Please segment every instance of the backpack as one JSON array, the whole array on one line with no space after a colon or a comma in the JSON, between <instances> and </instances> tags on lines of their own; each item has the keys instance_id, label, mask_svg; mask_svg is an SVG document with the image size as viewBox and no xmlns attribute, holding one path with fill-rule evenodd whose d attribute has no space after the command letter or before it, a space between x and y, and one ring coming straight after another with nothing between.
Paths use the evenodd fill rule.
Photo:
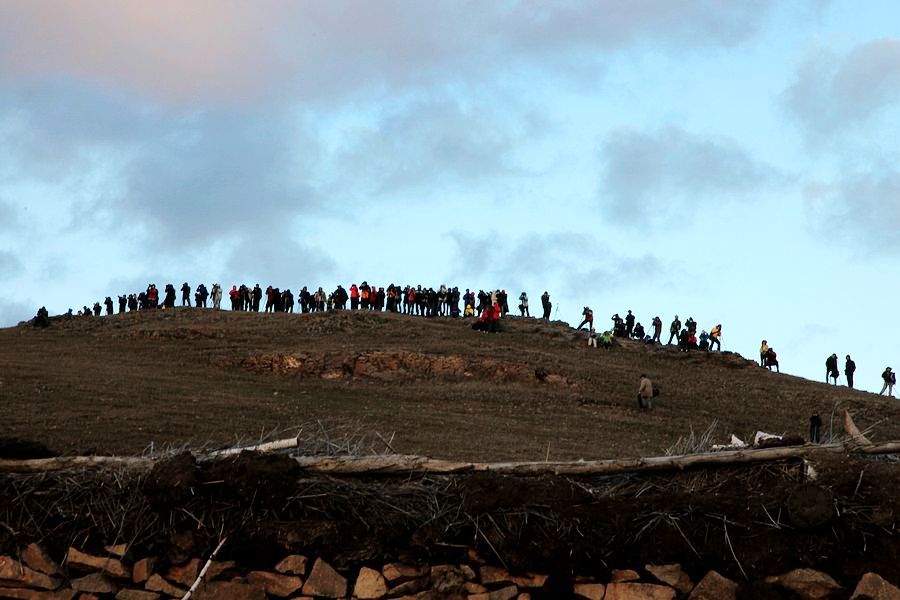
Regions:
<instances>
[{"instance_id":1,"label":"backpack","mask_svg":"<svg viewBox=\"0 0 900 600\"><path fill-rule=\"evenodd\" d=\"M655 384L653 384L652 387L652 393L654 398L659 396L660 392L660 388Z\"/></svg>"},{"instance_id":2,"label":"backpack","mask_svg":"<svg viewBox=\"0 0 900 600\"><path fill-rule=\"evenodd\" d=\"M891 372L891 384L896 384L896 376L894 372Z\"/></svg>"}]
</instances>

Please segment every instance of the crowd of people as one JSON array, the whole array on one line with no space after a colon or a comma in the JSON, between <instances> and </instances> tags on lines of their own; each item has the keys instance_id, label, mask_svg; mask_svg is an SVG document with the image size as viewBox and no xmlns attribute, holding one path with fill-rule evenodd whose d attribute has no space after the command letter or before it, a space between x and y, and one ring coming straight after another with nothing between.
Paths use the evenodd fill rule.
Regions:
<instances>
[{"instance_id":1,"label":"crowd of people","mask_svg":"<svg viewBox=\"0 0 900 600\"><path fill-rule=\"evenodd\" d=\"M662 344L661 338L663 323L659 316L655 316L651 322L652 334L636 318L630 309L624 319L617 313L611 316L612 328L599 334L594 326L593 310L585 306L582 313L583 319L576 329L581 330L587 328L589 346L611 348L615 337L635 340L649 344ZM690 316L683 324L676 314L669 328L670 336L665 345L672 345L674 341L680 351L687 352L693 350L710 351L721 350L722 325L718 324L712 327L709 332L703 330L697 335L697 322Z\"/></svg>"},{"instance_id":2,"label":"crowd of people","mask_svg":"<svg viewBox=\"0 0 900 600\"><path fill-rule=\"evenodd\" d=\"M296 308L301 313L349 310L394 312L412 316L437 317L468 317L474 319L472 329L487 333L500 332L500 321L510 312L508 293L502 289L473 292L442 284L436 288L419 285L398 286L393 284L381 288L364 281L346 289L340 284L330 293L319 287L313 292L304 285L296 296L291 290L270 286L263 290L259 284L252 286L235 284L227 294L232 311L294 312ZM623 319L618 313L611 316L612 327L599 334L595 327L593 311L585 305L582 313L583 319L576 329L580 331L587 327L589 347L613 348L615 337L634 340L649 344L676 345L681 352L721 350L722 325L718 324L697 334L698 324L691 316L683 324L677 314L669 326L669 337L666 343L662 342L663 323L659 316L652 318L648 330L629 309ZM70 308L65 317L97 317L135 311L176 308L176 287L170 283L164 286L162 301L156 284L150 284L142 292L119 295L116 302L109 296L74 313ZM224 295L222 286L215 282L209 290L202 282L193 289L187 281L180 286L181 306L220 309ZM760 366L780 372L777 352L763 339L760 349ZM837 353L826 358L826 382L836 385L840 376ZM896 377L890 366L882 374L883 386L880 394L891 396ZM846 354L843 371L849 388L853 388L856 363ZM523 290L518 297L518 310L521 317L531 317L528 294ZM541 294L542 319L550 320L552 308L549 292ZM47 326L51 322L47 309L41 306L33 322L35 326Z\"/></svg>"},{"instance_id":3,"label":"crowd of people","mask_svg":"<svg viewBox=\"0 0 900 600\"><path fill-rule=\"evenodd\" d=\"M290 289L281 290L274 286L268 286L264 291L260 285L233 284L227 296L232 311L295 312L305 313L344 310L384 311L424 317L472 317L476 319L475 328L487 332L499 332L499 320L510 312L508 294L504 289L474 292L443 284L436 288L418 285L377 287L364 281L358 285L354 282L347 290L340 284L330 293L319 287L313 292L304 285L296 296ZM177 294L174 284L165 284L162 302L156 284L149 284L143 292L118 295L118 308L110 296L74 313L70 308L66 317L97 317L119 313L175 308ZM194 290L187 281L181 285L181 307L189 307L221 309L224 295L222 286L216 282L209 290L202 282ZM527 292L522 291L519 297L518 311L522 317L531 317ZM541 295L542 318L549 320L552 307L549 291ZM50 323L46 308L42 306L33 323L41 327Z\"/></svg>"}]
</instances>

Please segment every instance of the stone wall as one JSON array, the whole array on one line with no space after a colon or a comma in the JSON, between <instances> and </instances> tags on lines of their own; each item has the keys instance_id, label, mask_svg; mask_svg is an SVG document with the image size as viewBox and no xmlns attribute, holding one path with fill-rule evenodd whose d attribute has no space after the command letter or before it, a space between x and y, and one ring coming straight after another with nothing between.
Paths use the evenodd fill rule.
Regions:
<instances>
[{"instance_id":1,"label":"stone wall","mask_svg":"<svg viewBox=\"0 0 900 600\"><path fill-rule=\"evenodd\" d=\"M542 573L512 573L504 568L488 564L470 549L467 561L460 564L404 564L362 565L340 572L322 558L288 555L266 570L248 570L232 561L211 561L202 579L200 575L208 560L197 557L175 564L165 558L131 556L127 545L107 546L103 554L88 554L71 547L58 562L36 544L30 544L16 556L0 556L0 598L46 600L157 600L184 597L192 586L200 581L191 597L197 600L258 600L292 598L429 600L434 599L487 600L524 600L567 597L594 600L737 600L741 598L791 597L812 600L847 598L854 600L900 600L900 590L874 573L868 573L851 587L845 587L826 574L810 569L798 569L759 581L735 582L711 570L696 581L677 564L644 566L641 570L619 569L604 577L576 576L563 581Z\"/></svg>"}]
</instances>

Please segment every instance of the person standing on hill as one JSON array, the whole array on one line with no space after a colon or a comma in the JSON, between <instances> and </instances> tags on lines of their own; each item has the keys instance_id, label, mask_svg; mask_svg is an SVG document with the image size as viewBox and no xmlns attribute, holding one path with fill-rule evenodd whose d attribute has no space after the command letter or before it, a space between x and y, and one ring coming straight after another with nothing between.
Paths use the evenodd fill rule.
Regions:
<instances>
[{"instance_id":1,"label":"person standing on hill","mask_svg":"<svg viewBox=\"0 0 900 600\"><path fill-rule=\"evenodd\" d=\"M190 285L185 281L181 287L182 297L181 305L191 307L191 302L190 295L191 289Z\"/></svg>"},{"instance_id":2,"label":"person standing on hill","mask_svg":"<svg viewBox=\"0 0 900 600\"><path fill-rule=\"evenodd\" d=\"M112 301L110 296L107 296L104 301L104 304L106 308L106 312L107 316L111 316L113 313L113 301Z\"/></svg>"},{"instance_id":3,"label":"person standing on hill","mask_svg":"<svg viewBox=\"0 0 900 600\"><path fill-rule=\"evenodd\" d=\"M651 381L645 374L641 374L640 378L638 394L639 408L653 409L653 386Z\"/></svg>"},{"instance_id":4,"label":"person standing on hill","mask_svg":"<svg viewBox=\"0 0 900 600\"><path fill-rule=\"evenodd\" d=\"M880 395L884 394L887 389L887 396L892 397L892 390L893 386L896 382L895 374L892 370L891 367L887 367L882 374L882 378L884 382Z\"/></svg>"},{"instance_id":5,"label":"person standing on hill","mask_svg":"<svg viewBox=\"0 0 900 600\"><path fill-rule=\"evenodd\" d=\"M635 322L635 318L631 310L628 310L627 314L625 318L625 327L626 337L631 338L632 336Z\"/></svg>"},{"instance_id":6,"label":"person standing on hill","mask_svg":"<svg viewBox=\"0 0 900 600\"><path fill-rule=\"evenodd\" d=\"M856 369L855 362L851 359L850 355L846 355L845 370L845 375L847 379L847 383L849 388L853 389L853 376Z\"/></svg>"},{"instance_id":7,"label":"person standing on hill","mask_svg":"<svg viewBox=\"0 0 900 600\"><path fill-rule=\"evenodd\" d=\"M697 323L692 317L688 317L688 318L685 322L685 326L691 334L695 334L697 329Z\"/></svg>"},{"instance_id":8,"label":"person standing on hill","mask_svg":"<svg viewBox=\"0 0 900 600\"><path fill-rule=\"evenodd\" d=\"M212 289L212 294L213 308L217 310L221 309L222 294L223 296L221 285L215 282Z\"/></svg>"},{"instance_id":9,"label":"person standing on hill","mask_svg":"<svg viewBox=\"0 0 900 600\"><path fill-rule=\"evenodd\" d=\"M662 322L659 316L655 316L652 322L654 332L653 334L652 341L661 344L661 336Z\"/></svg>"},{"instance_id":10,"label":"person standing on hill","mask_svg":"<svg viewBox=\"0 0 900 600\"><path fill-rule=\"evenodd\" d=\"M552 305L548 291L545 291L541 297L543 312L543 320L549 320L551 313Z\"/></svg>"},{"instance_id":11,"label":"person standing on hill","mask_svg":"<svg viewBox=\"0 0 900 600\"><path fill-rule=\"evenodd\" d=\"M120 314L126 312L127 302L127 295L119 295L118 298L118 313Z\"/></svg>"},{"instance_id":12,"label":"person standing on hill","mask_svg":"<svg viewBox=\"0 0 900 600\"><path fill-rule=\"evenodd\" d=\"M527 292L522 291L519 297L520 302L519 307L520 313L522 317L530 317Z\"/></svg>"},{"instance_id":13,"label":"person standing on hill","mask_svg":"<svg viewBox=\"0 0 900 600\"><path fill-rule=\"evenodd\" d=\"M832 377L834 381L834 385L837 385L837 380L839 376L838 365L838 358L835 352L826 359L826 383L829 383Z\"/></svg>"},{"instance_id":14,"label":"person standing on hill","mask_svg":"<svg viewBox=\"0 0 900 600\"><path fill-rule=\"evenodd\" d=\"M585 306L582 314L584 319L576 329L580 330L586 325L593 328L593 312L589 307Z\"/></svg>"},{"instance_id":15,"label":"person standing on hill","mask_svg":"<svg viewBox=\"0 0 900 600\"><path fill-rule=\"evenodd\" d=\"M720 341L722 325L718 324L710 330L710 351L713 351L713 345L715 345L717 350L721 351L721 346Z\"/></svg>"},{"instance_id":16,"label":"person standing on hill","mask_svg":"<svg viewBox=\"0 0 900 600\"><path fill-rule=\"evenodd\" d=\"M762 340L760 350L760 365L765 367L766 356L768 352L769 348L767 340Z\"/></svg>"},{"instance_id":17,"label":"person standing on hill","mask_svg":"<svg viewBox=\"0 0 900 600\"><path fill-rule=\"evenodd\" d=\"M252 290L251 294L252 302L251 308L255 312L259 312L263 292L259 284L257 283Z\"/></svg>"},{"instance_id":18,"label":"person standing on hill","mask_svg":"<svg viewBox=\"0 0 900 600\"><path fill-rule=\"evenodd\" d=\"M678 315L676 314L674 319L670 326L670 337L666 345L671 345L673 338L678 341L681 328L681 322Z\"/></svg>"}]
</instances>

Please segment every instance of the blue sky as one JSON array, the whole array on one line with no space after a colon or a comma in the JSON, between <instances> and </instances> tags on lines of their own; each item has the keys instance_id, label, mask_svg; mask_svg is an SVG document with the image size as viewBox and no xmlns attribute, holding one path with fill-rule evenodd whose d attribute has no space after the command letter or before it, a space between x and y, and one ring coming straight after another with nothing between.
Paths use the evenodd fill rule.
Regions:
<instances>
[{"instance_id":1,"label":"blue sky","mask_svg":"<svg viewBox=\"0 0 900 600\"><path fill-rule=\"evenodd\" d=\"M45 304L52 314L146 286L148 282L269 283L289 288L359 282L499 287L536 296L549 289L561 319L575 322L585 304L594 308L598 323L631 308L641 321L693 316L705 330L721 321L724 347L753 358L763 337L776 348L785 371L822 381L826 355L855 356L858 387L878 390L885 365L900 366L893 335L896 261L900 248L900 170L897 166L900 117L900 5L895 2L654 0L446 2L110 2L30 0L0 4L0 280L0 326L14 325Z\"/></svg>"}]
</instances>

